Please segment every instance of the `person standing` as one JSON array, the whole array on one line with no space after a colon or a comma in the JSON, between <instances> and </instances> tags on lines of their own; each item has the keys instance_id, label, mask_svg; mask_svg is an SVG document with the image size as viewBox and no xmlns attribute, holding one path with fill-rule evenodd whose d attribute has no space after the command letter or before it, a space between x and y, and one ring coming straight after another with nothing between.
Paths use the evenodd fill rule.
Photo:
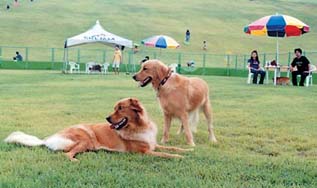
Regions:
<instances>
[{"instance_id":1,"label":"person standing","mask_svg":"<svg viewBox=\"0 0 317 188\"><path fill-rule=\"evenodd\" d=\"M263 83L265 76L266 72L261 69L260 62L258 56L258 52L255 50L254 49L251 53L251 56L249 60L248 61L248 66L251 71L254 75L253 76L253 84L257 84L257 78L260 73L260 79L259 84L263 84Z\"/></svg>"},{"instance_id":2,"label":"person standing","mask_svg":"<svg viewBox=\"0 0 317 188\"><path fill-rule=\"evenodd\" d=\"M185 34L185 42L187 42L188 43L190 39L190 32L188 28Z\"/></svg>"},{"instance_id":3,"label":"person standing","mask_svg":"<svg viewBox=\"0 0 317 188\"><path fill-rule=\"evenodd\" d=\"M138 45L134 45L133 52L135 54L139 52L139 50Z\"/></svg>"},{"instance_id":4,"label":"person standing","mask_svg":"<svg viewBox=\"0 0 317 188\"><path fill-rule=\"evenodd\" d=\"M207 49L207 44L206 40L203 41L203 45L202 49L206 51Z\"/></svg>"},{"instance_id":5,"label":"person standing","mask_svg":"<svg viewBox=\"0 0 317 188\"><path fill-rule=\"evenodd\" d=\"M301 77L300 81L299 86L304 86L304 84L305 80L309 73L309 66L310 62L309 61L306 57L302 55L302 51L300 48L296 48L294 51L296 57L293 60L290 67L290 71L292 72L292 80L293 86L297 86L297 75L300 75Z\"/></svg>"},{"instance_id":6,"label":"person standing","mask_svg":"<svg viewBox=\"0 0 317 188\"><path fill-rule=\"evenodd\" d=\"M113 62L112 66L114 73L114 74L118 74L119 76L119 71L120 65L122 61L122 54L118 45L116 45L115 48L115 50L113 58Z\"/></svg>"}]
</instances>

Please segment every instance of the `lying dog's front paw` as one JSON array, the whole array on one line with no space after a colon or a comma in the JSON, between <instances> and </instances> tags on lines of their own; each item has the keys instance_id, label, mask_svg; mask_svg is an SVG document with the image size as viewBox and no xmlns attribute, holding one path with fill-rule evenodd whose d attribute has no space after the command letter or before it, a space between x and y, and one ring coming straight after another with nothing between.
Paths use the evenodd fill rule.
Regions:
<instances>
[{"instance_id":1,"label":"lying dog's front paw","mask_svg":"<svg viewBox=\"0 0 317 188\"><path fill-rule=\"evenodd\" d=\"M190 149L185 149L183 150L187 152L194 151L194 149L192 148L188 148Z\"/></svg>"},{"instance_id":2,"label":"lying dog's front paw","mask_svg":"<svg viewBox=\"0 0 317 188\"><path fill-rule=\"evenodd\" d=\"M175 158L184 158L184 156L176 154L172 154L172 157Z\"/></svg>"},{"instance_id":3,"label":"lying dog's front paw","mask_svg":"<svg viewBox=\"0 0 317 188\"><path fill-rule=\"evenodd\" d=\"M195 147L196 146L194 142L192 141L187 143L189 144L187 145L193 146L191 147Z\"/></svg>"},{"instance_id":4,"label":"lying dog's front paw","mask_svg":"<svg viewBox=\"0 0 317 188\"><path fill-rule=\"evenodd\" d=\"M168 139L167 139L163 137L161 140L161 143L164 144L168 142Z\"/></svg>"}]
</instances>

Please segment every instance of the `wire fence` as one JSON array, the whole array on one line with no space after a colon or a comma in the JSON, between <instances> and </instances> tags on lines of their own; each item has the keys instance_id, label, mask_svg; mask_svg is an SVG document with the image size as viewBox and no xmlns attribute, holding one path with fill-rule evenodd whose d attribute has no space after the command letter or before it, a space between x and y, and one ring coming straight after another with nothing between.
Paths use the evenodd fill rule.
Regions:
<instances>
[{"instance_id":1,"label":"wire fence","mask_svg":"<svg viewBox=\"0 0 317 188\"><path fill-rule=\"evenodd\" d=\"M183 73L189 73L197 71L197 74L206 74L209 69L214 69L216 68L225 70L225 75L230 75L230 71L246 70L247 65L247 61L250 57L250 54L212 54L203 52L199 53L183 52L171 52L167 52L163 49L147 50L143 49L135 53L131 50L127 49L123 51L123 66L124 71L134 72L138 70L140 62L145 56L149 56L152 59L159 59L166 64L178 64L182 69ZM63 70L64 54L64 48L27 47L0 46L0 58L1 68L11 68L35 69L58 70ZM68 48L68 61L73 61L82 64L81 69L85 68L84 64L88 62L104 63L107 62L111 64L113 56L113 50L102 49L70 48ZM282 65L289 65L293 58L293 52L279 53L279 63ZM276 59L276 53L259 53L259 59L262 63ZM317 52L308 51L302 53L314 64L316 64ZM23 57L23 63L18 63L12 61L15 54L17 50ZM187 62L192 61L194 62L194 67L187 67Z\"/></svg>"}]
</instances>

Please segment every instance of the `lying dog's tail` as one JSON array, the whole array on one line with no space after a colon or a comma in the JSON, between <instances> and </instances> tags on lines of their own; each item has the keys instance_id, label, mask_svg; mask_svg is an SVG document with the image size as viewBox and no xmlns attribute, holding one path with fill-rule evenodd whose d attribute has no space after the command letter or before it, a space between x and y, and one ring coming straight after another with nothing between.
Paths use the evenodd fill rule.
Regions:
<instances>
[{"instance_id":1,"label":"lying dog's tail","mask_svg":"<svg viewBox=\"0 0 317 188\"><path fill-rule=\"evenodd\" d=\"M197 109L189 113L189 124L192 132L197 132L197 125L199 121L199 109Z\"/></svg>"},{"instance_id":2,"label":"lying dog's tail","mask_svg":"<svg viewBox=\"0 0 317 188\"><path fill-rule=\"evenodd\" d=\"M8 137L4 139L4 142L9 143L14 143L23 145L28 146L39 146L44 145L44 141L34 136L26 134L22 132L18 131L11 133Z\"/></svg>"}]
</instances>

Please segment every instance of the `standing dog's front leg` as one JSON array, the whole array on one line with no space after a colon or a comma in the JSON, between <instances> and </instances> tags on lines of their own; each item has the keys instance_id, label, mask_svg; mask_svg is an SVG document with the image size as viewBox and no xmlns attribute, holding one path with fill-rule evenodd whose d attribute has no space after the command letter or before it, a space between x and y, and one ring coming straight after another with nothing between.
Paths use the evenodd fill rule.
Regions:
<instances>
[{"instance_id":1,"label":"standing dog's front leg","mask_svg":"<svg viewBox=\"0 0 317 188\"><path fill-rule=\"evenodd\" d=\"M165 113L164 114L164 123L163 136L161 142L161 143L165 143L168 142L169 138L169 132L171 124L171 120L172 118L169 114Z\"/></svg>"}]
</instances>

